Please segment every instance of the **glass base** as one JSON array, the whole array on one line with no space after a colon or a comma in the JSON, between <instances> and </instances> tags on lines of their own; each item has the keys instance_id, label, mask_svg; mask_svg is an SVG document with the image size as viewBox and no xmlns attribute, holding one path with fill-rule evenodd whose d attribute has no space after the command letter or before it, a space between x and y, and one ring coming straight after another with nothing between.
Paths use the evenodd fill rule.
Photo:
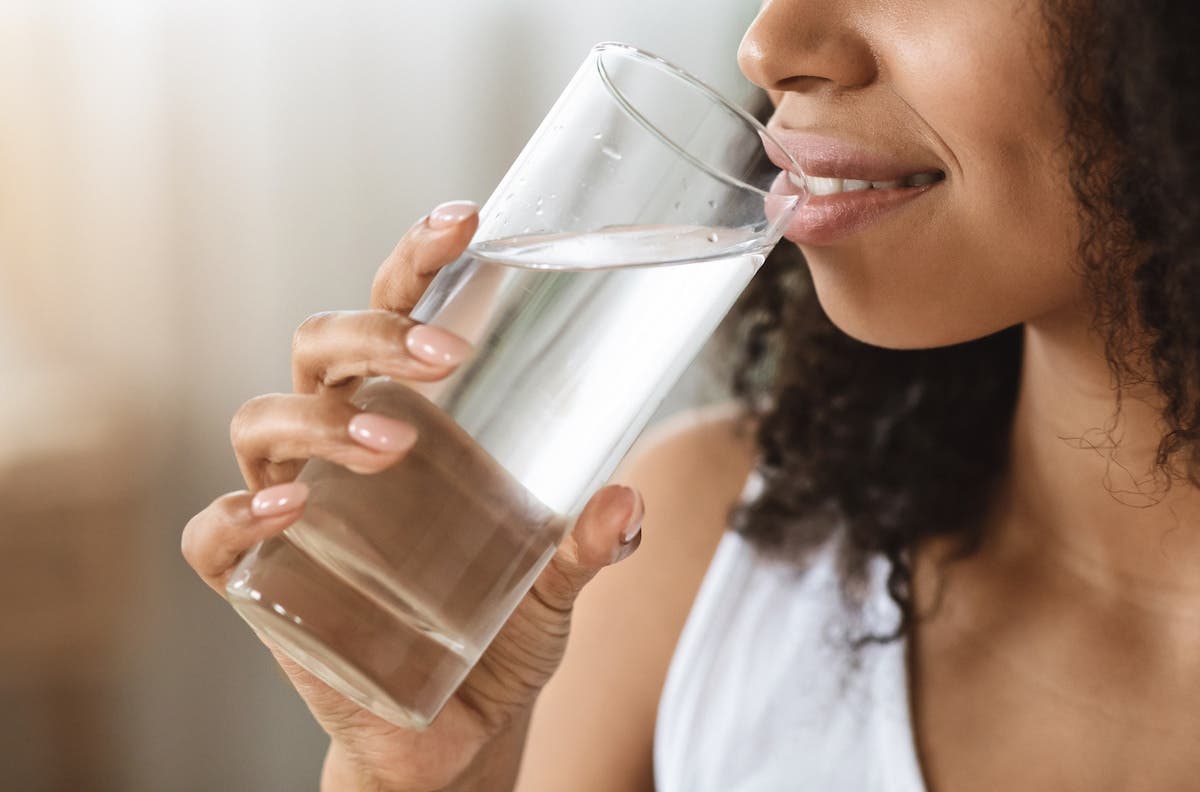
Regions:
<instances>
[{"instance_id":1,"label":"glass base","mask_svg":"<svg viewBox=\"0 0 1200 792\"><path fill-rule=\"evenodd\" d=\"M266 541L240 564L227 588L231 604L255 631L279 647L298 664L349 699L387 721L401 727L422 730L430 724L475 663L452 649L449 640L427 625L416 624L411 614L389 609L349 585L346 580L315 561L282 536Z\"/></svg>"}]
</instances>

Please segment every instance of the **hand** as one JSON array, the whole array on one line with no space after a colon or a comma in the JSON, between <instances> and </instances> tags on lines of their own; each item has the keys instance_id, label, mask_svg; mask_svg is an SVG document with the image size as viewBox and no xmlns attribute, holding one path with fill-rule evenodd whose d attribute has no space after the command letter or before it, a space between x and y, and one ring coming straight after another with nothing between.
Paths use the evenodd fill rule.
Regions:
<instances>
[{"instance_id":1,"label":"hand","mask_svg":"<svg viewBox=\"0 0 1200 792\"><path fill-rule=\"evenodd\" d=\"M417 438L412 425L359 411L349 400L365 376L382 376L414 382L432 382L447 378L470 350L464 340L406 317L438 270L461 255L478 225L473 204L444 204L409 230L375 275L369 310L318 314L305 321L296 333L292 352L294 393L259 396L244 404L233 420L230 437L248 490L222 495L188 522L182 537L183 555L205 582L223 596L226 580L241 556L258 542L282 532L302 515L308 488L294 480L308 457L320 457L360 473L376 473L402 460ZM332 741L324 772L324 789L349 781L359 788L416 791L443 789L464 782L488 752L504 745L514 776L524 738L511 739L511 732L526 722L537 695L559 665L566 646L574 598L600 568L625 558L638 546L644 507L640 494L630 488L612 485L595 492L566 539L442 712L425 731L401 728L374 716L308 673L268 641L268 647Z\"/></svg>"}]
</instances>

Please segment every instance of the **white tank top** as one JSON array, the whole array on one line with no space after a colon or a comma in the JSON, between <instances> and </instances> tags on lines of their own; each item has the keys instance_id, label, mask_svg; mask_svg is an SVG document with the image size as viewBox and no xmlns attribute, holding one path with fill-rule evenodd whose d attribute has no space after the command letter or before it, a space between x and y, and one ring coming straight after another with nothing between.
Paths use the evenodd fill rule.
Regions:
<instances>
[{"instance_id":1,"label":"white tank top","mask_svg":"<svg viewBox=\"0 0 1200 792\"><path fill-rule=\"evenodd\" d=\"M864 647L854 663L844 637L866 628L885 631L894 626L898 613L885 592L886 564L881 560L871 567L864 613L852 622L839 590L832 544L819 550L807 568L763 556L744 538L730 530L722 537L690 612L671 661L658 708L654 745L654 772L657 792L784 792L797 789L830 792L924 792L911 726L904 641ZM755 497L762 480L752 473L742 497Z\"/></svg>"}]
</instances>

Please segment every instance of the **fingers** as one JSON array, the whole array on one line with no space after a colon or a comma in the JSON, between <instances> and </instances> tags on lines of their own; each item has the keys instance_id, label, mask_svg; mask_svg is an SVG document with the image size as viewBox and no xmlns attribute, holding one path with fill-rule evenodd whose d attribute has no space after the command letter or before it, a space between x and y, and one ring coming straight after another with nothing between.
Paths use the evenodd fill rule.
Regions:
<instances>
[{"instance_id":1,"label":"fingers","mask_svg":"<svg viewBox=\"0 0 1200 792\"><path fill-rule=\"evenodd\" d=\"M640 543L640 528L645 509L641 495L629 487L614 485L600 489L583 509L574 526L535 581L531 589L476 664L457 694L482 716L491 729L500 729L510 721L513 710L524 711L559 666L569 633L572 609L577 595L599 569L629 556Z\"/></svg>"},{"instance_id":2,"label":"fingers","mask_svg":"<svg viewBox=\"0 0 1200 792\"><path fill-rule=\"evenodd\" d=\"M326 312L309 318L299 327L293 342L293 385L298 393L313 393L336 389L350 397L362 378L379 375L418 381L436 381L444 378L471 353L468 342L442 329L414 322L406 317L440 269L457 258L465 249L478 226L478 206L465 200L441 204L409 230L377 272L372 289L370 312Z\"/></svg>"},{"instance_id":3,"label":"fingers","mask_svg":"<svg viewBox=\"0 0 1200 792\"><path fill-rule=\"evenodd\" d=\"M300 517L308 495L308 487L300 482L292 482L263 490L253 495L245 491L230 493L218 498L189 521L182 534L181 550L185 559L207 584L223 596L226 579L243 554L260 541L280 533Z\"/></svg>"},{"instance_id":4,"label":"fingers","mask_svg":"<svg viewBox=\"0 0 1200 792\"><path fill-rule=\"evenodd\" d=\"M420 298L439 269L458 258L467 247L478 226L478 207L469 201L456 201L443 204L433 210L430 215L417 222L404 236L377 272L372 288L371 307L407 315Z\"/></svg>"},{"instance_id":5,"label":"fingers","mask_svg":"<svg viewBox=\"0 0 1200 792\"><path fill-rule=\"evenodd\" d=\"M269 394L251 399L240 408L231 423L230 434L239 466L248 485L256 489L294 479L306 460L312 457L320 457L358 473L376 473L398 462L417 441L417 431L412 425L381 415L362 412L348 401L296 394Z\"/></svg>"},{"instance_id":6,"label":"fingers","mask_svg":"<svg viewBox=\"0 0 1200 792\"><path fill-rule=\"evenodd\" d=\"M420 381L432 381L444 378L471 353L471 347L466 341L442 329L417 323L402 315L382 310L365 311L334 311L314 314L300 325L293 337L292 361L294 389L299 393L317 393L333 387L350 396L363 376L381 376Z\"/></svg>"},{"instance_id":7,"label":"fingers","mask_svg":"<svg viewBox=\"0 0 1200 792\"><path fill-rule=\"evenodd\" d=\"M640 545L641 537L640 531L645 512L643 497L636 490L622 485L611 485L603 488L593 495L580 514L572 531L535 582L533 589L537 598L550 608L557 611L569 611L577 595L602 567L615 563L629 556Z\"/></svg>"}]
</instances>

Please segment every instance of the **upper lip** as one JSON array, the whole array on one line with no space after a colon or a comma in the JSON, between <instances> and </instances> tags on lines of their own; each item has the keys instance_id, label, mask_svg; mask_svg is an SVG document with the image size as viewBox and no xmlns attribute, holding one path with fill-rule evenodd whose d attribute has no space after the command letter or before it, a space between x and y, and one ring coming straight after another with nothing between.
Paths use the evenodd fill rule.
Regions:
<instances>
[{"instance_id":1,"label":"upper lip","mask_svg":"<svg viewBox=\"0 0 1200 792\"><path fill-rule=\"evenodd\" d=\"M927 154L916 152L887 152L869 145L852 143L845 139L795 129L776 127L769 130L802 169L805 175L823 178L837 178L876 182L888 182L923 173L945 173L944 168ZM773 146L767 145L767 152L774 164L784 170L791 171L795 169Z\"/></svg>"}]
</instances>

